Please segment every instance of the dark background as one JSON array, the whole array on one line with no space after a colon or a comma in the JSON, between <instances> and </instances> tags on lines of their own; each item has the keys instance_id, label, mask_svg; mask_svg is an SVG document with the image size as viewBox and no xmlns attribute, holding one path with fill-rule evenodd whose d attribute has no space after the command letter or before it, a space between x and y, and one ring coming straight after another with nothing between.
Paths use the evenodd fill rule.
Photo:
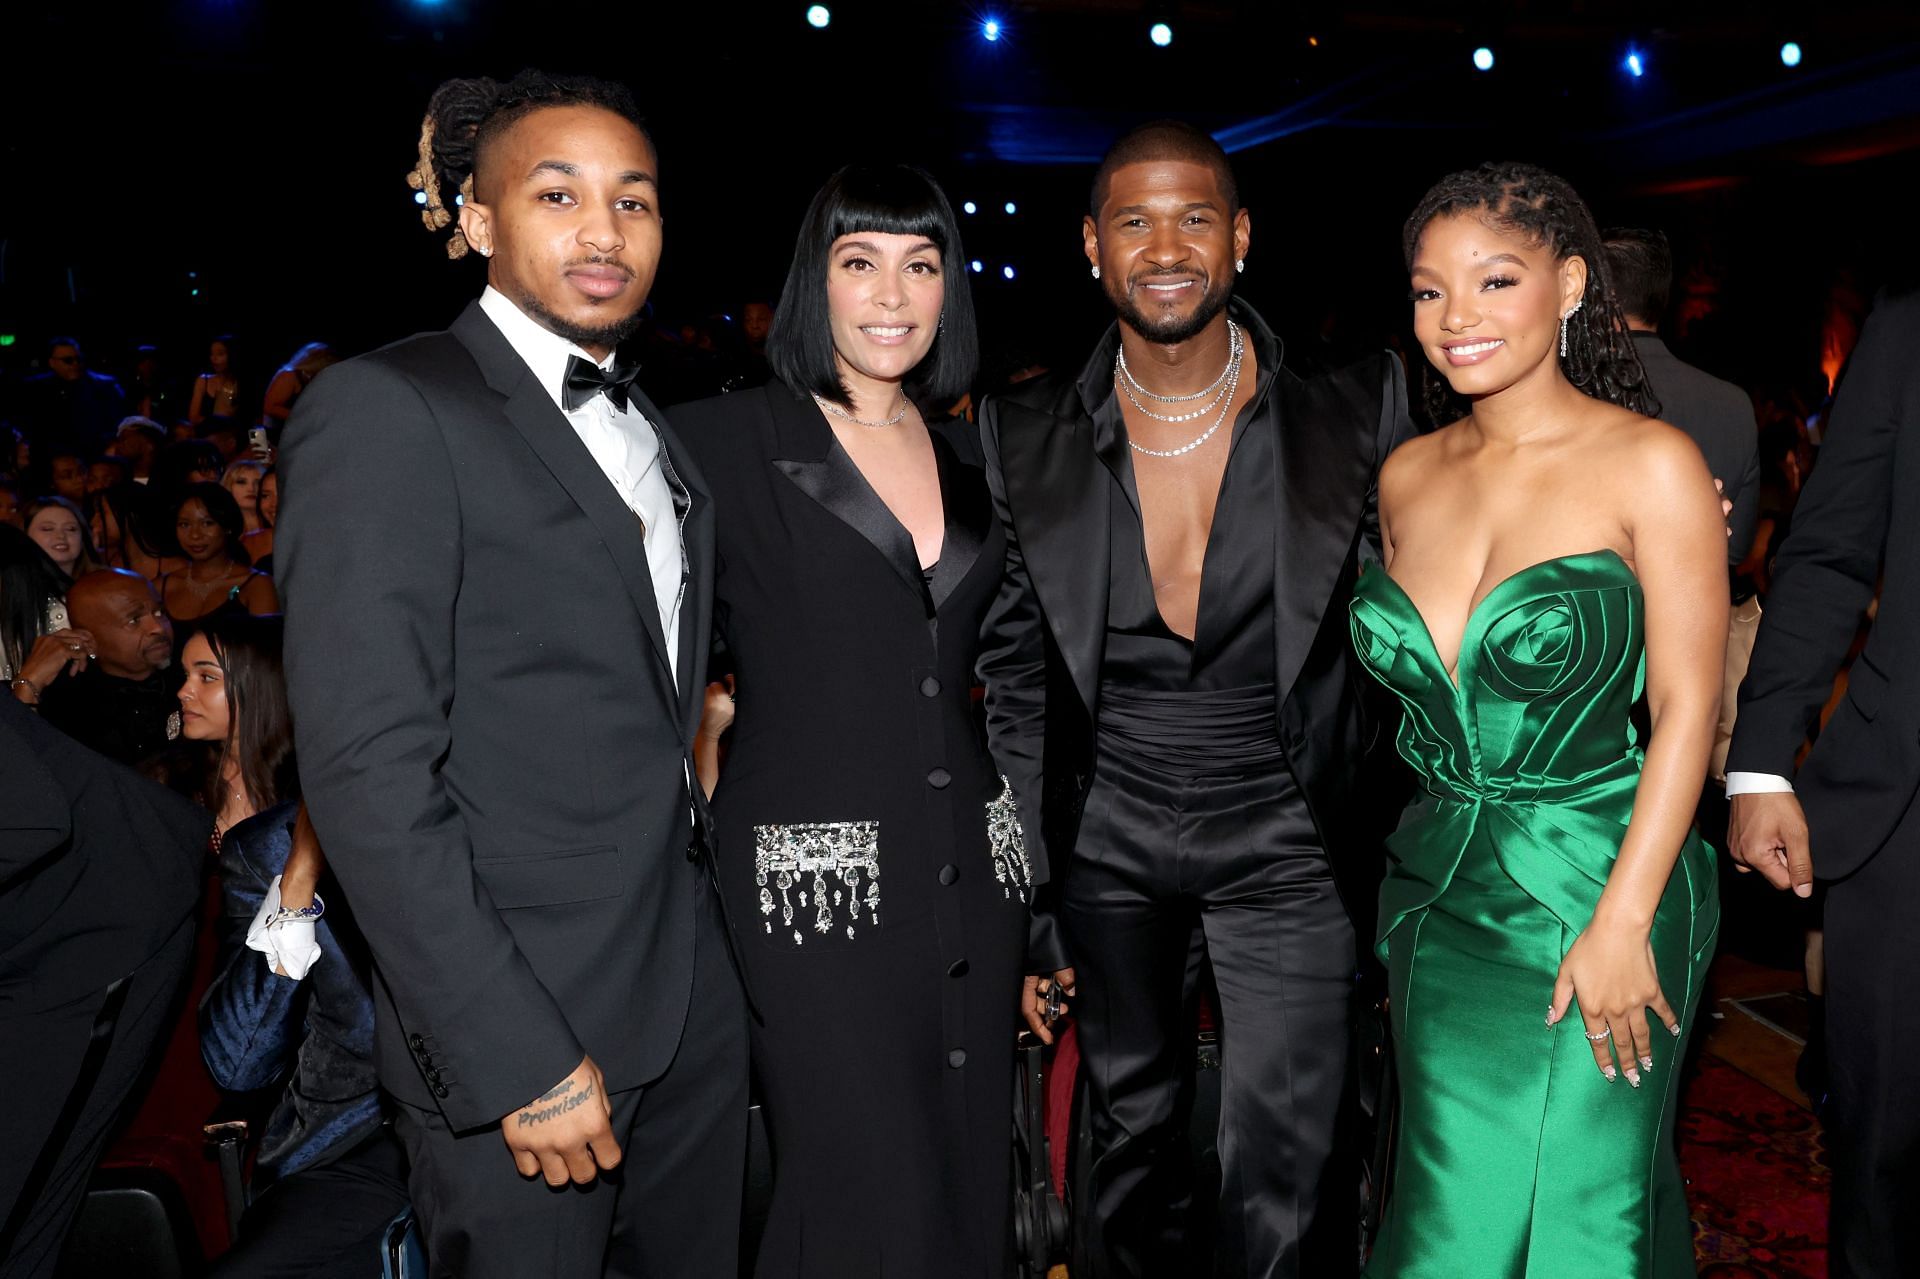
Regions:
<instances>
[{"instance_id":1,"label":"dark background","mask_svg":"<svg viewBox=\"0 0 1920 1279\"><path fill-rule=\"evenodd\" d=\"M1079 360L1104 316L1077 246L1087 182L1102 147L1132 122L1178 114L1214 129L1234 154L1255 231L1243 292L1299 342L1343 352L1389 341L1407 321L1398 227L1423 190L1444 171L1489 158L1526 158L1566 173L1588 196L1601 222L1661 226L1673 237L1681 276L1669 329L1696 360L1749 385L1830 374L1874 288L1913 262L1920 155L1920 10L1898 5L1651 4L1305 5L1040 0L999 4L839 0L828 30L808 27L805 3L565 3L560 0L153 0L148 4L15 6L0 49L5 184L0 234L0 366L25 372L50 332L76 331L98 367L115 367L135 341L161 341L177 375L201 368L207 337L232 329L268 368L311 337L357 350L449 320L482 283L478 260L448 262L404 185L425 100L441 78L539 67L625 79L651 119L661 152L668 246L653 300L663 327L736 312L746 298L776 296L804 204L827 172L856 157L920 162L981 212L963 222L991 360ZM1483 75L1469 61L1477 44L1495 49L1496 68ZM1778 49L1789 38L1804 46L1799 68L1783 67ZM1168 49L1146 38L1155 19L1174 27ZM1630 46L1646 59L1638 80L1621 65ZM987 15L1005 24L999 43L979 37Z\"/></svg>"}]
</instances>

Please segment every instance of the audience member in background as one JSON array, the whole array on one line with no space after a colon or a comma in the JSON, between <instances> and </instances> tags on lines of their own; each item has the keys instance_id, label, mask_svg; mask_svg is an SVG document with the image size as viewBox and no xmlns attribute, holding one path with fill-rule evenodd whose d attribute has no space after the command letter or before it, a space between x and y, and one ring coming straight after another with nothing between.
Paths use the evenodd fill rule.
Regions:
<instances>
[{"instance_id":1,"label":"audience member in background","mask_svg":"<svg viewBox=\"0 0 1920 1279\"><path fill-rule=\"evenodd\" d=\"M0 523L16 528L22 527L23 519L21 511L21 494L18 480L10 473L0 472Z\"/></svg>"},{"instance_id":2,"label":"audience member in background","mask_svg":"<svg viewBox=\"0 0 1920 1279\"><path fill-rule=\"evenodd\" d=\"M45 1279L55 1273L59 1254L101 1152L132 1108L140 1082L172 1030L190 970L208 822L192 804L76 743L17 703L0 704L0 974L0 1077L14 1103L0 1133L0 1272L10 1279Z\"/></svg>"},{"instance_id":3,"label":"audience member in background","mask_svg":"<svg viewBox=\"0 0 1920 1279\"><path fill-rule=\"evenodd\" d=\"M219 612L263 614L279 612L279 601L270 577L252 568L242 542L245 522L232 496L218 484L196 483L185 489L174 508L174 541L187 563L182 569L162 574L157 584L162 604L175 623L195 622Z\"/></svg>"},{"instance_id":4,"label":"audience member in background","mask_svg":"<svg viewBox=\"0 0 1920 1279\"><path fill-rule=\"evenodd\" d=\"M1752 543L1760 499L1758 431L1752 403L1745 390L1678 360L1658 334L1659 322L1668 310L1673 271L1671 251L1665 234L1654 230L1615 228L1604 233L1605 250L1620 302L1650 387L1660 406L1660 418L1687 434L1703 452L1713 475L1722 481L1723 497L1731 503L1729 563L1739 563Z\"/></svg>"},{"instance_id":5,"label":"audience member in background","mask_svg":"<svg viewBox=\"0 0 1920 1279\"><path fill-rule=\"evenodd\" d=\"M131 380L127 386L130 412L148 419L159 419L184 416L186 405L183 396L172 379L165 376L159 351L154 345L141 345L136 349Z\"/></svg>"},{"instance_id":6,"label":"audience member in background","mask_svg":"<svg viewBox=\"0 0 1920 1279\"><path fill-rule=\"evenodd\" d=\"M198 440L198 429L196 424L183 418L173 421L167 428L167 438L169 443L178 443Z\"/></svg>"},{"instance_id":7,"label":"audience member in background","mask_svg":"<svg viewBox=\"0 0 1920 1279\"><path fill-rule=\"evenodd\" d=\"M104 565L111 567L127 567L126 548L129 539L128 530L133 520L143 490L129 483L123 483L91 495L86 508L90 535Z\"/></svg>"},{"instance_id":8,"label":"audience member in background","mask_svg":"<svg viewBox=\"0 0 1920 1279\"><path fill-rule=\"evenodd\" d=\"M66 654L72 661L54 662L61 654L49 651L41 668L49 677L35 680L43 718L68 735L108 757L130 765L143 762L165 749L177 732L176 682L168 670L172 666L174 633L150 582L127 570L103 570L80 577L68 593L67 606L72 633L84 647Z\"/></svg>"},{"instance_id":9,"label":"audience member in background","mask_svg":"<svg viewBox=\"0 0 1920 1279\"><path fill-rule=\"evenodd\" d=\"M35 705L48 686L65 672L83 670L93 649L93 638L71 624L65 597L70 583L38 544L25 533L9 525L0 527L0 677L7 679L13 699Z\"/></svg>"},{"instance_id":10,"label":"audience member in background","mask_svg":"<svg viewBox=\"0 0 1920 1279\"><path fill-rule=\"evenodd\" d=\"M77 504L62 496L51 496L37 499L27 505L24 515L24 530L46 553L60 571L69 581L106 566L90 535L88 523Z\"/></svg>"},{"instance_id":11,"label":"audience member in background","mask_svg":"<svg viewBox=\"0 0 1920 1279\"><path fill-rule=\"evenodd\" d=\"M279 499L279 473L276 467L267 465L260 479L257 502L258 526L244 535L243 544L253 567L262 572L271 573Z\"/></svg>"},{"instance_id":12,"label":"audience member in background","mask_svg":"<svg viewBox=\"0 0 1920 1279\"><path fill-rule=\"evenodd\" d=\"M270 425L283 425L290 415L294 403L314 376L342 358L325 342L312 342L302 347L274 374L267 387L263 407L263 415Z\"/></svg>"},{"instance_id":13,"label":"audience member in background","mask_svg":"<svg viewBox=\"0 0 1920 1279\"><path fill-rule=\"evenodd\" d=\"M202 439L170 442L159 450L152 466L150 488L161 494L175 494L190 484L219 482L224 473L225 463L215 446Z\"/></svg>"},{"instance_id":14,"label":"audience member in background","mask_svg":"<svg viewBox=\"0 0 1920 1279\"><path fill-rule=\"evenodd\" d=\"M107 441L126 412L126 396L115 379L88 370L78 341L63 336L50 342L47 351L48 372L26 379L21 388L18 417L43 461L47 450L56 444L71 448L91 449Z\"/></svg>"},{"instance_id":15,"label":"audience member in background","mask_svg":"<svg viewBox=\"0 0 1920 1279\"><path fill-rule=\"evenodd\" d=\"M222 335L211 342L208 355L208 370L197 377L194 384L187 419L197 425L212 416L240 417L243 407L241 399L242 388L237 371L234 340L231 335Z\"/></svg>"},{"instance_id":16,"label":"audience member in background","mask_svg":"<svg viewBox=\"0 0 1920 1279\"><path fill-rule=\"evenodd\" d=\"M85 500L89 464L85 453L76 448L57 447L50 452L42 451L41 456L46 465L44 491L67 499L77 504Z\"/></svg>"},{"instance_id":17,"label":"audience member in background","mask_svg":"<svg viewBox=\"0 0 1920 1279\"><path fill-rule=\"evenodd\" d=\"M1769 422L1760 432L1758 450L1760 473L1757 521L1748 549L1735 568L1735 574L1763 598L1771 591L1773 560L1790 531L1798 499L1810 468L1811 452L1798 421L1782 417Z\"/></svg>"},{"instance_id":18,"label":"audience member in background","mask_svg":"<svg viewBox=\"0 0 1920 1279\"><path fill-rule=\"evenodd\" d=\"M100 493L118 486L132 483L132 468L128 461L114 453L107 453L95 457L88 466L85 492L89 501Z\"/></svg>"},{"instance_id":19,"label":"audience member in background","mask_svg":"<svg viewBox=\"0 0 1920 1279\"><path fill-rule=\"evenodd\" d=\"M156 455L167 443L166 430L149 417L137 416L124 419L119 425L115 441L112 447L114 453L129 463L133 483L146 485L153 471Z\"/></svg>"},{"instance_id":20,"label":"audience member in background","mask_svg":"<svg viewBox=\"0 0 1920 1279\"><path fill-rule=\"evenodd\" d=\"M251 534L263 528L258 506L261 481L268 468L264 461L251 457L241 457L229 462L220 483L233 497L242 514L246 533Z\"/></svg>"},{"instance_id":21,"label":"audience member in background","mask_svg":"<svg viewBox=\"0 0 1920 1279\"><path fill-rule=\"evenodd\" d=\"M337 890L320 891L325 862L301 804L281 662L281 624L278 618L220 617L187 642L181 702L184 737L212 748L211 768L224 830L218 854L224 906L219 968L199 1007L202 1056L221 1089L247 1093L285 1083L260 1136L238 1242L212 1272L221 1279L275 1275L358 1277L368 1273L386 1224L408 1203L403 1150L383 1121L373 1057L374 1022L368 952Z\"/></svg>"},{"instance_id":22,"label":"audience member in background","mask_svg":"<svg viewBox=\"0 0 1920 1279\"><path fill-rule=\"evenodd\" d=\"M241 455L247 446L247 429L238 419L224 416L206 418L199 425L200 437L217 450L223 473L226 466Z\"/></svg>"}]
</instances>

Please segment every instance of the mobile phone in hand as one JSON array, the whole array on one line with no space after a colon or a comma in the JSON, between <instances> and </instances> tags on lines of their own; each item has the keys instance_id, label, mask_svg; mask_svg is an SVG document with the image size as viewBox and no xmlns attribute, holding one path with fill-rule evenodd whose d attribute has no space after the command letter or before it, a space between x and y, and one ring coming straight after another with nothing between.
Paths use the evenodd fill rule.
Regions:
<instances>
[{"instance_id":1,"label":"mobile phone in hand","mask_svg":"<svg viewBox=\"0 0 1920 1279\"><path fill-rule=\"evenodd\" d=\"M249 440L252 451L261 458L270 458L272 454L272 448L268 435L267 427L262 426L255 426L249 430Z\"/></svg>"}]
</instances>

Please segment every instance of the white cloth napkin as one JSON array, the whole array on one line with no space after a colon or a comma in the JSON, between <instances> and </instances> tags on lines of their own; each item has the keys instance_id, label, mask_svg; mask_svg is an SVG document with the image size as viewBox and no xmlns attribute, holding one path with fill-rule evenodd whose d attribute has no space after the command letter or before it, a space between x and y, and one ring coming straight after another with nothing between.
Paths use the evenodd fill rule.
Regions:
<instances>
[{"instance_id":1,"label":"white cloth napkin","mask_svg":"<svg viewBox=\"0 0 1920 1279\"><path fill-rule=\"evenodd\" d=\"M264 954L270 971L279 970L292 980L301 980L324 953L316 940L315 918L284 920L269 926L268 922L281 907L280 886L282 877L276 874L247 933L246 946Z\"/></svg>"}]
</instances>

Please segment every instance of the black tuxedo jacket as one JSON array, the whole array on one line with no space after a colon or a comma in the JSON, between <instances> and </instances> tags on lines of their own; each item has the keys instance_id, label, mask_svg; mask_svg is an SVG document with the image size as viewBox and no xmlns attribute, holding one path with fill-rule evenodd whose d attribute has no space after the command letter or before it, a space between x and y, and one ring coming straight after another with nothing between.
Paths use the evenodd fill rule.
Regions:
<instances>
[{"instance_id":1,"label":"black tuxedo jacket","mask_svg":"<svg viewBox=\"0 0 1920 1279\"><path fill-rule=\"evenodd\" d=\"M1094 421L1078 374L1055 374L988 401L981 412L988 481L1007 542L1004 584L987 620L980 663L992 751L1015 790L1037 883L1060 877L1068 865L1092 771L1092 735L1108 619L1112 474L1096 453ZM1362 808L1362 761L1380 723L1365 707L1376 697L1353 669L1347 603L1362 561L1380 557L1376 475L1389 452L1413 433L1399 360L1385 354L1307 381L1276 367L1264 392L1277 402L1277 474L1271 476L1279 736L1335 868L1348 909L1363 921L1372 915L1377 887L1379 814ZM1269 330L1251 309L1235 303L1234 318L1250 329L1259 350L1278 352ZM1029 968L1044 969L1064 957L1043 927L1037 930ZM1116 326L1087 367L1112 366Z\"/></svg>"},{"instance_id":2,"label":"black tuxedo jacket","mask_svg":"<svg viewBox=\"0 0 1920 1279\"><path fill-rule=\"evenodd\" d=\"M1819 458L1795 509L1792 531L1776 556L1773 585L1744 683L1727 768L1792 777L1810 826L1815 869L1822 878L1838 878L1856 869L1885 845L1920 784L1920 502L1920 325L1920 290L1882 298L1867 322L1838 389ZM1846 695L1795 778L1794 761L1843 661L1879 582L1880 603L1865 650L1852 667Z\"/></svg>"},{"instance_id":3,"label":"black tuxedo jacket","mask_svg":"<svg viewBox=\"0 0 1920 1279\"><path fill-rule=\"evenodd\" d=\"M1661 405L1660 418L1689 435L1704 454L1713 476L1721 480L1732 507L1729 517L1729 563L1740 563L1752 543L1757 522L1759 497L1758 428L1752 402L1742 389L1679 360L1657 334L1636 330L1632 336L1651 388Z\"/></svg>"},{"instance_id":4,"label":"black tuxedo jacket","mask_svg":"<svg viewBox=\"0 0 1920 1279\"><path fill-rule=\"evenodd\" d=\"M446 332L421 335L331 368L303 394L285 434L286 488L275 559L287 616L286 665L304 788L317 833L376 959L377 1062L383 1085L407 1103L441 1110L455 1131L490 1125L555 1084L591 1054L612 1091L644 1084L668 1067L687 1017L700 875L686 783L708 651L714 528L707 490L657 408L639 398L691 500L682 522L689 566L678 636L664 637L639 523L531 371L476 303ZM668 668L667 642L678 645L678 686Z\"/></svg>"}]
</instances>

